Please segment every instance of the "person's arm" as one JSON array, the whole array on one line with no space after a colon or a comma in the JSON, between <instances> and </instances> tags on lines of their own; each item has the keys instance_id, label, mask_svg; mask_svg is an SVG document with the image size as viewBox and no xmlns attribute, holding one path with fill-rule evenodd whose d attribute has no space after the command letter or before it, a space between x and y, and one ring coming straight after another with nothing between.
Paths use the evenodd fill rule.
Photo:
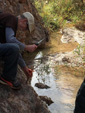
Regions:
<instances>
[{"instance_id":1,"label":"person's arm","mask_svg":"<svg viewBox=\"0 0 85 113\"><path fill-rule=\"evenodd\" d=\"M35 51L37 47L35 44L31 45L26 45L17 40L15 36L14 38L14 30L13 32L12 28L8 27L6 27L6 42L13 43L15 43L19 45L20 49L21 50L25 50L31 52Z\"/></svg>"},{"instance_id":2,"label":"person's arm","mask_svg":"<svg viewBox=\"0 0 85 113\"><path fill-rule=\"evenodd\" d=\"M20 50L24 50L25 46L26 45L22 43L15 38L17 37L14 37L14 30L13 32L12 28L8 27L6 27L6 33L5 31L6 35L6 42L9 43L15 43L19 45L20 49Z\"/></svg>"},{"instance_id":3,"label":"person's arm","mask_svg":"<svg viewBox=\"0 0 85 113\"><path fill-rule=\"evenodd\" d=\"M22 69L23 68L26 67L26 64L23 58L22 57L21 53L19 53L19 58L18 63Z\"/></svg>"}]
</instances>

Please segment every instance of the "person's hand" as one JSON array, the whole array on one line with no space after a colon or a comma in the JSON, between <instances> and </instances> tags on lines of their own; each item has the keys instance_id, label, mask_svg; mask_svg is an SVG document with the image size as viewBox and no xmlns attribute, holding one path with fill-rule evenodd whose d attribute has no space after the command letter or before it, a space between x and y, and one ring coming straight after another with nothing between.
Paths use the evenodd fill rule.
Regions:
<instances>
[{"instance_id":1,"label":"person's hand","mask_svg":"<svg viewBox=\"0 0 85 113\"><path fill-rule=\"evenodd\" d=\"M33 74L33 70L32 70L27 67L25 67L21 69L24 71L24 72L27 78L27 80L26 83L30 77L31 78Z\"/></svg>"},{"instance_id":2,"label":"person's hand","mask_svg":"<svg viewBox=\"0 0 85 113\"><path fill-rule=\"evenodd\" d=\"M26 45L25 48L26 51L33 52L36 50L37 46L34 44L32 45Z\"/></svg>"}]
</instances>

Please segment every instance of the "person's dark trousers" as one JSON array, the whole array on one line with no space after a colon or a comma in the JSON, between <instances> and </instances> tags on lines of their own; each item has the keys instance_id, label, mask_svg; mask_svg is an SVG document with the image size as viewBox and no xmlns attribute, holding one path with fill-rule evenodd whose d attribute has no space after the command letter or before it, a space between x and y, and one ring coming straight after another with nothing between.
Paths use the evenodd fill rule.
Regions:
<instances>
[{"instance_id":1,"label":"person's dark trousers","mask_svg":"<svg viewBox=\"0 0 85 113\"><path fill-rule=\"evenodd\" d=\"M84 80L79 90L76 98L75 105L74 113L85 113L85 80Z\"/></svg>"},{"instance_id":2,"label":"person's dark trousers","mask_svg":"<svg viewBox=\"0 0 85 113\"><path fill-rule=\"evenodd\" d=\"M19 48L17 44L11 43L7 43L3 44L0 44L0 56L2 59L3 61L4 59L4 65L3 72L1 76L5 79L9 81L14 81L14 80L16 77L17 71L17 67L19 55Z\"/></svg>"}]
</instances>

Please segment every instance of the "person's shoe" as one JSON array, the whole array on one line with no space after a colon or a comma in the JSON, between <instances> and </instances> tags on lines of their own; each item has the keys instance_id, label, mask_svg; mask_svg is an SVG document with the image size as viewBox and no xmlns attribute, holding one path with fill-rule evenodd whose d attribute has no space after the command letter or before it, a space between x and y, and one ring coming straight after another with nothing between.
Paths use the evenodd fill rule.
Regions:
<instances>
[{"instance_id":1,"label":"person's shoe","mask_svg":"<svg viewBox=\"0 0 85 113\"><path fill-rule=\"evenodd\" d=\"M0 83L6 85L7 85L14 89L20 89L21 88L21 84L17 81L16 80L14 81L10 81L6 80L2 77L0 75Z\"/></svg>"}]
</instances>

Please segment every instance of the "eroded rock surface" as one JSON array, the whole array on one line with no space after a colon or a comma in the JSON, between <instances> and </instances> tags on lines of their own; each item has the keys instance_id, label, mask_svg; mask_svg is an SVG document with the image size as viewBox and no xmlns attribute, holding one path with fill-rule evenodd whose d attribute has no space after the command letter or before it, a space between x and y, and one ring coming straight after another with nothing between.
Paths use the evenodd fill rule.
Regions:
<instances>
[{"instance_id":1,"label":"eroded rock surface","mask_svg":"<svg viewBox=\"0 0 85 113\"><path fill-rule=\"evenodd\" d=\"M2 85L0 83L0 113L50 113L50 112L47 107L45 103L43 103L32 87L28 84L26 84L26 79L24 74L20 68L19 67L17 79L21 82L22 86L23 87L19 90L16 90L18 91L12 89L8 86Z\"/></svg>"},{"instance_id":2,"label":"eroded rock surface","mask_svg":"<svg viewBox=\"0 0 85 113\"><path fill-rule=\"evenodd\" d=\"M52 105L50 104L54 103L51 99L50 97L44 96L39 96L41 100L45 101L47 103L45 104Z\"/></svg>"},{"instance_id":3,"label":"eroded rock surface","mask_svg":"<svg viewBox=\"0 0 85 113\"><path fill-rule=\"evenodd\" d=\"M79 43L78 47L74 49L74 50L70 52L66 52L62 53L62 52L55 54L54 57L50 57L49 60L51 61L52 59L52 65L56 64L55 63L59 65L64 65L65 64L69 66L84 66L85 64L84 60L83 60L85 57L85 49L84 51L85 47L84 44L85 46L85 31L81 31L77 29L74 27L70 28L66 28L62 30L62 38L61 39L62 43L66 43L75 42L75 40L78 44Z\"/></svg>"},{"instance_id":4,"label":"eroded rock surface","mask_svg":"<svg viewBox=\"0 0 85 113\"><path fill-rule=\"evenodd\" d=\"M66 28L62 30L63 37L62 35L61 41L64 43L75 42L75 41L79 43L79 44L83 44L85 39L85 32L83 31L81 31L77 29L74 27L72 28Z\"/></svg>"}]
</instances>

